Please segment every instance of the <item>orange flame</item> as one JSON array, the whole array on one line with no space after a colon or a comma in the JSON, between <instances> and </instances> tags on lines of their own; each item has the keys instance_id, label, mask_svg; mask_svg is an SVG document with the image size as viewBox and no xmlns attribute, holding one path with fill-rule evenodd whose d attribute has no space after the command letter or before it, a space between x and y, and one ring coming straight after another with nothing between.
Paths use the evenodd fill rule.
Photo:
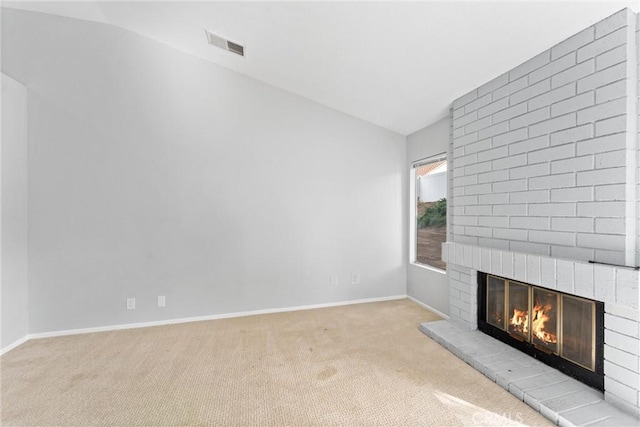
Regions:
<instances>
[{"instance_id":1,"label":"orange flame","mask_svg":"<svg viewBox=\"0 0 640 427\"><path fill-rule=\"evenodd\" d=\"M557 336L546 331L545 330L545 324L550 318L547 313L551 310L551 303L544 306L538 304L533 308L532 329L532 333L539 339L544 342L549 343L557 343Z\"/></svg>"},{"instance_id":2,"label":"orange flame","mask_svg":"<svg viewBox=\"0 0 640 427\"><path fill-rule=\"evenodd\" d=\"M522 310L514 309L514 313L510 321L510 325L514 326L515 330L524 334L528 334L528 311Z\"/></svg>"},{"instance_id":3,"label":"orange flame","mask_svg":"<svg viewBox=\"0 0 640 427\"><path fill-rule=\"evenodd\" d=\"M550 303L543 307L541 304L537 304L533 309L533 313L531 325L533 335L542 341L548 343L557 343L557 336L546 331L545 328L545 324L551 317L547 314L552 308ZM529 327L529 313L525 310L513 309L514 313L510 320L510 324L516 332L527 334Z\"/></svg>"}]
</instances>

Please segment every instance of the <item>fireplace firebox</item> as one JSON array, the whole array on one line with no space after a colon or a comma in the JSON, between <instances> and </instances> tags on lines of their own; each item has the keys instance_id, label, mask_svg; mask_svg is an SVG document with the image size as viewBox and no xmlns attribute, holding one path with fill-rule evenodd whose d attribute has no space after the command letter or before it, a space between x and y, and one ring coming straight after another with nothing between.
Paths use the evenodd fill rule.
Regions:
<instances>
[{"instance_id":1,"label":"fireplace firebox","mask_svg":"<svg viewBox=\"0 0 640 427\"><path fill-rule=\"evenodd\" d=\"M478 329L599 390L604 391L603 358L604 326L604 307L603 303L480 272L478 272Z\"/></svg>"}]
</instances>

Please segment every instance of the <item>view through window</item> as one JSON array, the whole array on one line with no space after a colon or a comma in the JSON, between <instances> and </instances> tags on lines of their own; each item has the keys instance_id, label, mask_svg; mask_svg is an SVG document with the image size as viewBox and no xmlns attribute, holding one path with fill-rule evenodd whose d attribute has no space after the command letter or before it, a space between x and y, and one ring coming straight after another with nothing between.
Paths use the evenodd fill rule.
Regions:
<instances>
[{"instance_id":1,"label":"view through window","mask_svg":"<svg viewBox=\"0 0 640 427\"><path fill-rule=\"evenodd\" d=\"M446 263L441 260L441 251L442 243L446 241L447 181L447 159L443 156L422 162L415 166L415 184L416 234L415 238L416 246L416 263L432 266L442 270L446 269Z\"/></svg>"}]
</instances>

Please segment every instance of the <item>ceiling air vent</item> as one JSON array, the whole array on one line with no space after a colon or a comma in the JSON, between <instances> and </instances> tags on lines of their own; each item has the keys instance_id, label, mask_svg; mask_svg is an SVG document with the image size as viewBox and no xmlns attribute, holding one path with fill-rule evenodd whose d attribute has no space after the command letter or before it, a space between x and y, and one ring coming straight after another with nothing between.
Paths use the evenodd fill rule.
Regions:
<instances>
[{"instance_id":1,"label":"ceiling air vent","mask_svg":"<svg viewBox=\"0 0 640 427\"><path fill-rule=\"evenodd\" d=\"M244 57L245 55L245 47L237 43L231 41L219 35L212 33L207 30L205 30L207 38L209 44Z\"/></svg>"}]
</instances>

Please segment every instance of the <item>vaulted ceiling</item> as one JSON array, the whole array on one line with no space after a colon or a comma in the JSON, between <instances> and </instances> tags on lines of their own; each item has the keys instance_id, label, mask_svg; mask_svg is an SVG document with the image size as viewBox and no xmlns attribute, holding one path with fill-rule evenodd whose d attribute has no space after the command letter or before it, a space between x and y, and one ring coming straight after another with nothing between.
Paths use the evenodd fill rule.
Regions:
<instances>
[{"instance_id":1,"label":"vaulted ceiling","mask_svg":"<svg viewBox=\"0 0 640 427\"><path fill-rule=\"evenodd\" d=\"M147 36L225 67L404 135L409 134L445 116L452 100L626 6L638 12L638 2L593 1L589 2L484 2L478 1L456 2L306 2L150 2L144 1L86 2L2 2L3 6L38 11L110 24ZM206 44L205 29L246 45L246 57L241 57Z\"/></svg>"}]
</instances>

